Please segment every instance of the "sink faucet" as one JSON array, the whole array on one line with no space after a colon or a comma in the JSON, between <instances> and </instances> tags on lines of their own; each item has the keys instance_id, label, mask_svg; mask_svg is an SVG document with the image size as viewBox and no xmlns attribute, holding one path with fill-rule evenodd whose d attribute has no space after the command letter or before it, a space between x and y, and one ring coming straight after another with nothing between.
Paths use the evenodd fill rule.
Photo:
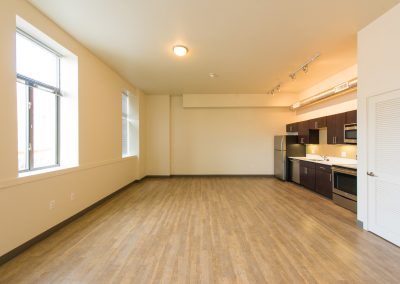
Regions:
<instances>
[{"instance_id":1,"label":"sink faucet","mask_svg":"<svg viewBox=\"0 0 400 284\"><path fill-rule=\"evenodd\" d=\"M329 161L328 156L324 155L320 155L324 161Z\"/></svg>"}]
</instances>

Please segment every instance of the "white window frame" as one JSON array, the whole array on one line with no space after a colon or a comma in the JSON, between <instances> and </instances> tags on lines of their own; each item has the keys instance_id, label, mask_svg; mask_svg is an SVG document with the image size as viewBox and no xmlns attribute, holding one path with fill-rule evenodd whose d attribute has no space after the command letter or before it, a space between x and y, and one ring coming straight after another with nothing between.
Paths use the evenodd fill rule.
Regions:
<instances>
[{"instance_id":1,"label":"white window frame","mask_svg":"<svg viewBox=\"0 0 400 284\"><path fill-rule=\"evenodd\" d=\"M27 161L27 168L23 170L19 170L19 173L31 172L33 171L46 169L60 166L60 99L61 95L60 86L60 65L61 55L43 43L17 27L16 32L17 34L24 37L34 43L56 56L57 60L56 73L57 71L57 82L56 86L52 86L17 73L16 78L17 83L21 83L26 86L28 93L28 105L27 109L28 127L27 139L26 144L28 149L26 150L28 154ZM56 143L55 147L56 151L56 159L55 164L43 167L34 167L34 151L33 134L35 130L33 121L34 109L33 96L35 88L52 93L56 96L55 104L56 116L56 121L54 122L56 125Z\"/></svg>"}]
</instances>

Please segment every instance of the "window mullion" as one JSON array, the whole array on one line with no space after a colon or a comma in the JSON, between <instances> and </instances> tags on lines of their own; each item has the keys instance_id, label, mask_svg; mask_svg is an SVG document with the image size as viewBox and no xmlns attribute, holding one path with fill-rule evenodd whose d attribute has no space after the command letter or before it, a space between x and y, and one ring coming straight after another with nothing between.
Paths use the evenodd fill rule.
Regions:
<instances>
[{"instance_id":1,"label":"window mullion","mask_svg":"<svg viewBox=\"0 0 400 284\"><path fill-rule=\"evenodd\" d=\"M56 154L56 165L59 166L60 166L61 162L60 161L60 98L58 95L56 98L56 138Z\"/></svg>"},{"instance_id":2,"label":"window mullion","mask_svg":"<svg viewBox=\"0 0 400 284\"><path fill-rule=\"evenodd\" d=\"M28 130L29 136L28 134L29 160L29 170L32 170L34 166L34 154L33 156L34 150L34 145L33 141L34 133L34 114L33 116L34 110L34 109L33 88L34 87L30 86L29 85L28 108L29 113L28 124Z\"/></svg>"}]
</instances>

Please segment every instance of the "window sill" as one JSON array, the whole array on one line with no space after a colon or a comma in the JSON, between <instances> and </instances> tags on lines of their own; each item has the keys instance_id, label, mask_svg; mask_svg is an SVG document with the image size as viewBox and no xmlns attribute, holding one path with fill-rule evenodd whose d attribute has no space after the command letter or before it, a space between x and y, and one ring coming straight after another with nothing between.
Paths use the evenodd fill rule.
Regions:
<instances>
[{"instance_id":1,"label":"window sill","mask_svg":"<svg viewBox=\"0 0 400 284\"><path fill-rule=\"evenodd\" d=\"M18 178L20 178L34 176L48 173L60 171L73 168L78 167L78 165L73 165L75 166L57 166L49 168L44 169L36 170L20 173L18 174Z\"/></svg>"},{"instance_id":2,"label":"window sill","mask_svg":"<svg viewBox=\"0 0 400 284\"><path fill-rule=\"evenodd\" d=\"M130 155L122 156L122 158L123 160L135 158L135 159L139 157L138 156L137 154L134 154Z\"/></svg>"},{"instance_id":3,"label":"window sill","mask_svg":"<svg viewBox=\"0 0 400 284\"><path fill-rule=\"evenodd\" d=\"M138 156L131 156L126 158L121 158L106 160L99 162L91 163L83 165L72 165L60 167L57 167L31 172L20 173L17 177L11 178L4 180L0 180L0 190L23 184L34 182L41 180L54 178L59 176L71 174L77 172L89 170L99 167L105 166L117 163L124 162L124 163L136 160Z\"/></svg>"}]
</instances>

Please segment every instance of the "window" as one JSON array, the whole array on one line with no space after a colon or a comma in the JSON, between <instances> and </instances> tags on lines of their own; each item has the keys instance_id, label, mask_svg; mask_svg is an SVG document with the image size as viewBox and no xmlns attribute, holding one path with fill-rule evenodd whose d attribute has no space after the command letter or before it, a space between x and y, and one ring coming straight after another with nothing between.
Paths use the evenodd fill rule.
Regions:
<instances>
[{"instance_id":1,"label":"window","mask_svg":"<svg viewBox=\"0 0 400 284\"><path fill-rule=\"evenodd\" d=\"M129 97L127 93L123 93L122 96L122 156L125 157L130 156L130 147L129 143L131 136L130 138L129 131L129 123L130 125L129 118Z\"/></svg>"},{"instance_id":2,"label":"window","mask_svg":"<svg viewBox=\"0 0 400 284\"><path fill-rule=\"evenodd\" d=\"M60 56L54 51L48 48L43 44L21 30L17 30L16 37L17 89L18 153L18 168L20 172L24 172L57 166L60 164L59 133L60 85Z\"/></svg>"},{"instance_id":3,"label":"window","mask_svg":"<svg viewBox=\"0 0 400 284\"><path fill-rule=\"evenodd\" d=\"M138 152L139 138L138 125L139 125L137 104L137 96L134 95L128 92L124 92L122 95L122 157L127 157L136 155Z\"/></svg>"}]
</instances>

